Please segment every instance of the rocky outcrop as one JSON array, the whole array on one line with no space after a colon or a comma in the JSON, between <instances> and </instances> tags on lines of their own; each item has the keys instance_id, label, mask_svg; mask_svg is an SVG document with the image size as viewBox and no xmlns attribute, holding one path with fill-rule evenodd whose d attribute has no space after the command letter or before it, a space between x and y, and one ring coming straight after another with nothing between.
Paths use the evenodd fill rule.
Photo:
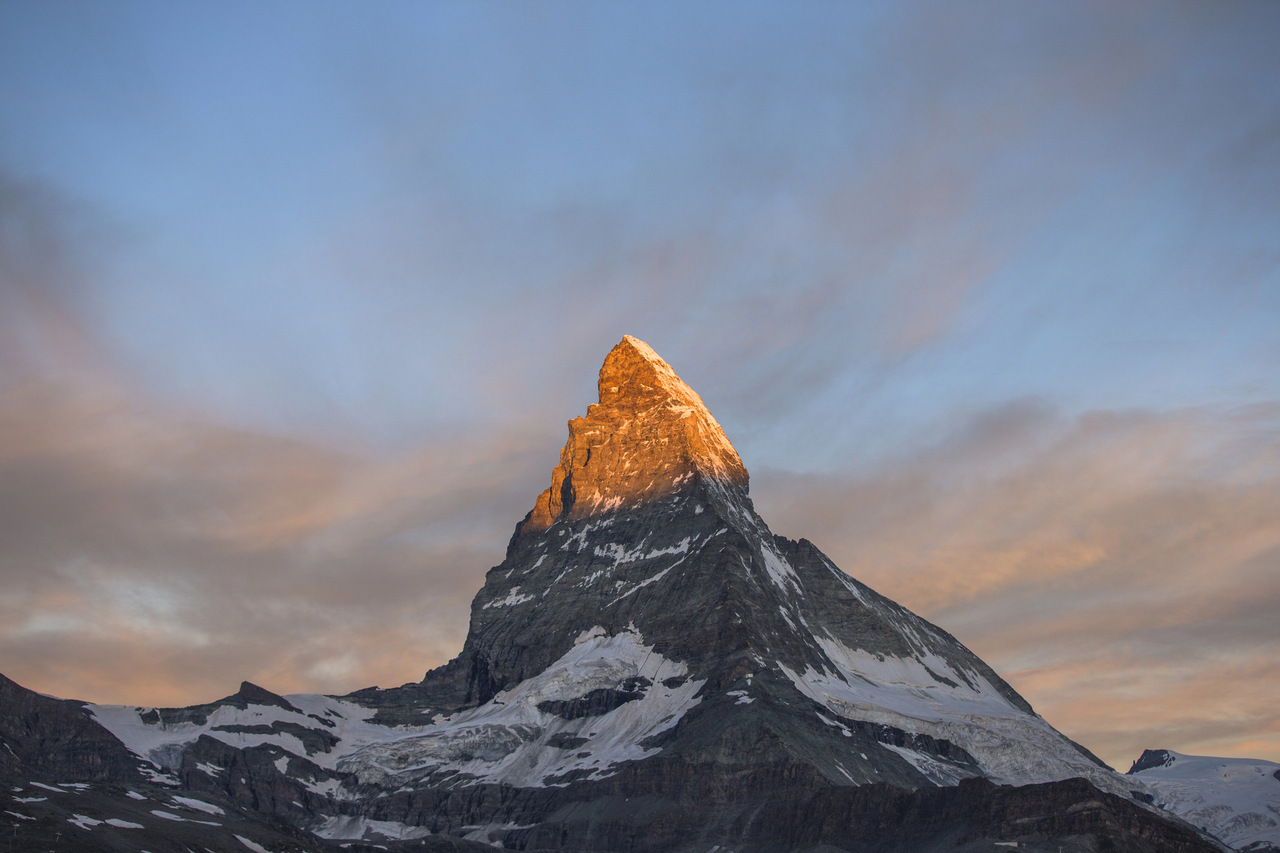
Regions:
<instances>
[{"instance_id":1,"label":"rocky outcrop","mask_svg":"<svg viewBox=\"0 0 1280 853\"><path fill-rule=\"evenodd\" d=\"M700 399L646 343L627 335L607 356L598 378L599 402L588 407L587 415L569 421L569 438L553 473L551 486L542 493L518 533L537 534L559 520L574 520L648 502L670 495L697 473L746 490L749 475L723 431Z\"/></svg>"},{"instance_id":2,"label":"rocky outcrop","mask_svg":"<svg viewBox=\"0 0 1280 853\"><path fill-rule=\"evenodd\" d=\"M1156 750L1146 749L1132 764L1126 775L1133 775L1152 768L1169 766L1172 760L1170 753L1166 750Z\"/></svg>"},{"instance_id":3,"label":"rocky outcrop","mask_svg":"<svg viewBox=\"0 0 1280 853\"><path fill-rule=\"evenodd\" d=\"M170 725L184 723L205 724L210 714L220 707L231 707L243 710L251 704L263 706L273 706L292 711L297 710L282 697L248 681L244 681L237 692L215 702L178 708L151 708L144 715L145 722Z\"/></svg>"},{"instance_id":4,"label":"rocky outcrop","mask_svg":"<svg viewBox=\"0 0 1280 853\"><path fill-rule=\"evenodd\" d=\"M236 748L208 736L202 736L184 752L178 775L186 789L197 792L216 792L247 811L280 820L286 824L301 827L310 824L317 814L328 810L328 798L314 790L330 780L341 779L343 775L322 768L276 745L264 745L242 749Z\"/></svg>"}]
</instances>

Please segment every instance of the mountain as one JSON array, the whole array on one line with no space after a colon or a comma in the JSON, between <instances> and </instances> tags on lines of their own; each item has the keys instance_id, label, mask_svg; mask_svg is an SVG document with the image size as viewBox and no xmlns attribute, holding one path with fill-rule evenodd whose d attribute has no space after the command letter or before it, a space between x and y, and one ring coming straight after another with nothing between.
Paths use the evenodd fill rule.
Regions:
<instances>
[{"instance_id":1,"label":"mountain","mask_svg":"<svg viewBox=\"0 0 1280 853\"><path fill-rule=\"evenodd\" d=\"M1118 774L1051 727L1000 676L948 633L844 574L810 542L776 537L752 507L747 469L700 397L646 344L628 335L609 353L599 374L599 402L573 421L550 483L512 535L503 562L490 570L472 604L470 630L458 657L413 684L336 696L274 694L250 684L218 703L174 709L62 704L92 744L114 742L107 751L135 775L86 778L102 796L174 803L193 798L222 814L207 823L256 820L275 837L244 835L248 848L287 849L295 832L322 844L420 850L476 842L523 850L610 851L810 851L1049 850L1204 851L1222 849L1190 826L1154 808L1142 784ZM73 763L48 769L54 788L92 772ZM30 754L22 727L10 726L2 735Z\"/></svg>"},{"instance_id":2,"label":"mountain","mask_svg":"<svg viewBox=\"0 0 1280 853\"><path fill-rule=\"evenodd\" d=\"M1153 794L1155 804L1208 831L1238 850L1274 853L1280 850L1280 764L1261 760L1194 756L1167 750L1145 750L1128 771L1128 775L1140 779Z\"/></svg>"},{"instance_id":3,"label":"mountain","mask_svg":"<svg viewBox=\"0 0 1280 853\"><path fill-rule=\"evenodd\" d=\"M444 724L511 743L503 758L458 770L490 782L539 786L565 779L604 779L618 772L620 762L656 755L757 765L775 761L804 766L833 784L887 783L910 789L981 776L1001 783L1026 784L1081 776L1122 795L1125 783L1087 752L1050 728L1007 683L954 638L844 574L808 541L793 542L773 535L751 505L746 468L701 399L644 343L628 336L608 355L599 375L599 403L569 423L569 437L547 488L513 535L505 561L491 571L472 605L471 628L460 656L407 695L420 715L475 709ZM570 750L547 750L551 737L581 742ZM440 730L414 746L436 748L446 736ZM388 722L421 722L398 714L398 702L384 715ZM541 733L507 740L523 725ZM359 696L366 702L386 702L393 694Z\"/></svg>"}]
</instances>

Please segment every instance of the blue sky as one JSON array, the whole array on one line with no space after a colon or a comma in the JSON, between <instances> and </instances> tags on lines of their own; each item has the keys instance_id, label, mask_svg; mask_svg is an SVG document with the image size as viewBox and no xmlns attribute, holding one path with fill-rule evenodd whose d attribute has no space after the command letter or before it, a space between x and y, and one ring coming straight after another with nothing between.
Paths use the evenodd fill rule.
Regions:
<instances>
[{"instance_id":1,"label":"blue sky","mask_svg":"<svg viewBox=\"0 0 1280 853\"><path fill-rule=\"evenodd\" d=\"M1045 716L1117 764L1146 747L1280 757L1275 687L1280 632L1266 614L1280 599L1280 62L1280 8L1272 3L375 3L14 3L0 6L0 419L7 439L0 499L11 520L0 554L13 619L0 642L0 670L41 690L103 701L190 702L225 694L244 676L278 689L342 690L415 678L459 649L470 595L549 475L568 420L594 399L595 369L623 333L649 341L709 403L753 474L755 500L778 532L811 538L849 571L950 629L1007 675ZM1129 722L1088 690L1162 712ZM1228 688L1241 691L1228 712L1213 704Z\"/></svg>"}]
</instances>

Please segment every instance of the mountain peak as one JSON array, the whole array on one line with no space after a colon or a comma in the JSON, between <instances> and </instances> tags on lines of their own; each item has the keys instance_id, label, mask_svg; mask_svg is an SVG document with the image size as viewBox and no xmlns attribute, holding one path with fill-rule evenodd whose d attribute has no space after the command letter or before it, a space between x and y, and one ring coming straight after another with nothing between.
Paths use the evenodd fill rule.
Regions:
<instances>
[{"instance_id":1,"label":"mountain peak","mask_svg":"<svg viewBox=\"0 0 1280 853\"><path fill-rule=\"evenodd\" d=\"M671 495L691 480L695 473L747 490L748 474L727 436L701 399L647 343L627 334L610 352L601 367L598 383L599 402L588 407L587 415L569 421L569 436L553 474L551 487L541 494L522 531L543 531L562 518L579 518Z\"/></svg>"},{"instance_id":2,"label":"mountain peak","mask_svg":"<svg viewBox=\"0 0 1280 853\"><path fill-rule=\"evenodd\" d=\"M626 334L606 357L600 371L598 381L599 405L636 408L643 402L660 403L664 397L680 403L690 404L705 410L702 400L646 342Z\"/></svg>"}]
</instances>

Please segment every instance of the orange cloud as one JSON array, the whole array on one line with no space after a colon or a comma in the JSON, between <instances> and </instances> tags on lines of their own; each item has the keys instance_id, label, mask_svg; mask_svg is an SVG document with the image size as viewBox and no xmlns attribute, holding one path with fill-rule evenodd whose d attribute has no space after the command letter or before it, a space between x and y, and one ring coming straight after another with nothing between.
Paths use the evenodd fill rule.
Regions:
<instances>
[{"instance_id":1,"label":"orange cloud","mask_svg":"<svg viewBox=\"0 0 1280 853\"><path fill-rule=\"evenodd\" d=\"M349 691L375 683L402 684L456 655L465 633L471 599L546 476L546 461L525 436L479 435L392 459L341 451L289 438L224 426L136 404L120 392L51 385L0 390L0 564L6 592L0 607L0 654L7 675L37 690L95 701L174 705L206 700L231 692L243 677L277 690Z\"/></svg>"}]
</instances>

